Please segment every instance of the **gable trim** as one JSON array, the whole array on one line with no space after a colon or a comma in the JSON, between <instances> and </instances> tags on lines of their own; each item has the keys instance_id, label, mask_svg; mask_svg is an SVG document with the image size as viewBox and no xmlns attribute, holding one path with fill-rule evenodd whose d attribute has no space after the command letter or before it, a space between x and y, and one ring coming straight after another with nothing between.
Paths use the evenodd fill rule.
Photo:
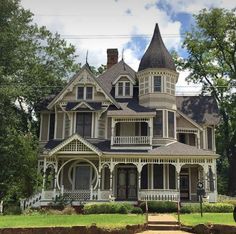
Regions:
<instances>
[{"instance_id":1,"label":"gable trim","mask_svg":"<svg viewBox=\"0 0 236 234\"><path fill-rule=\"evenodd\" d=\"M83 105L84 105L91 110L94 110L94 108L93 108L87 103L83 101L79 103L74 107L73 106L72 110L75 110Z\"/></svg>"},{"instance_id":2,"label":"gable trim","mask_svg":"<svg viewBox=\"0 0 236 234\"><path fill-rule=\"evenodd\" d=\"M80 70L80 71L75 74L70 80L67 84L55 98L48 104L47 108L50 109L52 108L54 104L55 104L62 99L64 95L63 94L68 90L71 85L80 74L85 70L89 73L94 81L101 89L104 93L107 98L118 108L120 108L119 104L116 101L110 94L106 92L106 91L102 86L97 80L94 76L94 74L88 69L88 65L86 63Z\"/></svg>"},{"instance_id":3,"label":"gable trim","mask_svg":"<svg viewBox=\"0 0 236 234\"><path fill-rule=\"evenodd\" d=\"M48 156L52 156L53 155L63 148L64 147L70 143L75 140L78 140L86 146L92 151L96 153L99 156L103 155L102 154L102 152L93 145L86 140L82 137L76 133L70 137L62 142L54 148L48 152Z\"/></svg>"},{"instance_id":4,"label":"gable trim","mask_svg":"<svg viewBox=\"0 0 236 234\"><path fill-rule=\"evenodd\" d=\"M178 115L179 114L185 119L200 130L203 131L203 128L198 124L194 121L188 117L183 113L181 111L177 110Z\"/></svg>"},{"instance_id":5,"label":"gable trim","mask_svg":"<svg viewBox=\"0 0 236 234\"><path fill-rule=\"evenodd\" d=\"M114 85L121 79L119 78L126 77L134 86L135 82L128 74L122 74L124 75L120 74L117 78L116 80L115 78L115 82L114 80L112 84Z\"/></svg>"}]
</instances>

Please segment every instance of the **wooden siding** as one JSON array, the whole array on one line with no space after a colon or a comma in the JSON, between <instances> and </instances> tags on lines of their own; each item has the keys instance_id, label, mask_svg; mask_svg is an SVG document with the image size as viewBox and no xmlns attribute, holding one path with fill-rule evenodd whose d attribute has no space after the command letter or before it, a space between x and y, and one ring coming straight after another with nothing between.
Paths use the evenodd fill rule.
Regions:
<instances>
[{"instance_id":1,"label":"wooden siding","mask_svg":"<svg viewBox=\"0 0 236 234\"><path fill-rule=\"evenodd\" d=\"M64 118L64 113L57 113L56 118L57 119L56 122L57 123L56 130L56 139L61 139L63 138Z\"/></svg>"},{"instance_id":2,"label":"wooden siding","mask_svg":"<svg viewBox=\"0 0 236 234\"><path fill-rule=\"evenodd\" d=\"M49 118L50 114L48 113L42 113L41 116L41 135L40 133L41 139L39 140L43 141L47 141L48 140L49 124Z\"/></svg>"},{"instance_id":3,"label":"wooden siding","mask_svg":"<svg viewBox=\"0 0 236 234\"><path fill-rule=\"evenodd\" d=\"M181 116L176 119L177 121L176 120L177 124L177 128L193 128L197 129L196 126L195 126L190 122L186 119Z\"/></svg>"}]
</instances>

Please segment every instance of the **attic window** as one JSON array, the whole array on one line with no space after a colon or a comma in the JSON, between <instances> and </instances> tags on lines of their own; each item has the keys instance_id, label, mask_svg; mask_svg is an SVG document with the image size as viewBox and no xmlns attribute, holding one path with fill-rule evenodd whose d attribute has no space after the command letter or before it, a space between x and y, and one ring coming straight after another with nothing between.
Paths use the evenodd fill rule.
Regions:
<instances>
[{"instance_id":1,"label":"attic window","mask_svg":"<svg viewBox=\"0 0 236 234\"><path fill-rule=\"evenodd\" d=\"M77 89L77 99L80 100L89 100L93 99L93 87L89 86L84 86L86 87L80 86Z\"/></svg>"},{"instance_id":2,"label":"attic window","mask_svg":"<svg viewBox=\"0 0 236 234\"><path fill-rule=\"evenodd\" d=\"M132 96L131 90L132 92L132 86L130 82L131 81L119 81L116 85L116 96L119 97L128 97Z\"/></svg>"}]
</instances>

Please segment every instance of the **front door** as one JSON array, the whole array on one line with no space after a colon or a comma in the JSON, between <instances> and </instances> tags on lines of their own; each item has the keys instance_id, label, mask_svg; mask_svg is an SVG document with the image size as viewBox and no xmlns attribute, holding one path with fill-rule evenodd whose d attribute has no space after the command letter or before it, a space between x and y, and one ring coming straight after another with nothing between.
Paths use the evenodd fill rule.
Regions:
<instances>
[{"instance_id":1,"label":"front door","mask_svg":"<svg viewBox=\"0 0 236 234\"><path fill-rule=\"evenodd\" d=\"M134 168L118 168L117 173L117 200L137 200L137 170Z\"/></svg>"},{"instance_id":2,"label":"front door","mask_svg":"<svg viewBox=\"0 0 236 234\"><path fill-rule=\"evenodd\" d=\"M186 174L181 175L180 173L180 199L183 200L189 200L189 176L190 175Z\"/></svg>"}]
</instances>

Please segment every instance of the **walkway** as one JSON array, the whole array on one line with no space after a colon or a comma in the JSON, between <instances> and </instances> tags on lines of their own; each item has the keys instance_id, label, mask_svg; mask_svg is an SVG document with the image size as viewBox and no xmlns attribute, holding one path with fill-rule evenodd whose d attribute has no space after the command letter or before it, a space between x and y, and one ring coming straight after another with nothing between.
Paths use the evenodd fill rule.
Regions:
<instances>
[{"instance_id":1,"label":"walkway","mask_svg":"<svg viewBox=\"0 0 236 234\"><path fill-rule=\"evenodd\" d=\"M145 234L187 234L187 232L181 231L177 221L175 217L171 215L167 214L149 214L148 219L148 230L140 233Z\"/></svg>"}]
</instances>

